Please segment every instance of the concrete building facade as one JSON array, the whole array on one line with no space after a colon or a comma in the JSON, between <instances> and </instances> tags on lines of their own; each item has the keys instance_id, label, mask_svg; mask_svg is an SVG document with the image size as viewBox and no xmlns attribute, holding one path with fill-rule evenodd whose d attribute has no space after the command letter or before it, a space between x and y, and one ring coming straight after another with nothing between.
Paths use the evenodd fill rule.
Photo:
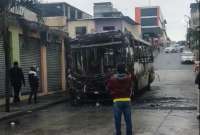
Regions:
<instances>
[{"instance_id":1,"label":"concrete building facade","mask_svg":"<svg viewBox=\"0 0 200 135\"><path fill-rule=\"evenodd\" d=\"M82 35L91 33L95 33L96 31L95 23L94 19L84 19L86 20L82 19L84 20L78 20L70 21L68 22L68 26L69 32L68 30L69 37L74 38L79 35Z\"/></svg>"},{"instance_id":2,"label":"concrete building facade","mask_svg":"<svg viewBox=\"0 0 200 135\"><path fill-rule=\"evenodd\" d=\"M149 6L147 7L136 7L135 10L135 18L136 22L140 23L142 28L142 35L145 40L151 41L154 45L158 45L165 44L167 40L166 26L165 26L167 22L166 21L163 16L161 10L159 6Z\"/></svg>"},{"instance_id":3,"label":"concrete building facade","mask_svg":"<svg viewBox=\"0 0 200 135\"><path fill-rule=\"evenodd\" d=\"M65 45L64 41L67 37L67 34L62 31L54 30L49 29L46 25L42 24L39 20L37 13L28 9L24 7L20 7L15 9L11 9L12 15L12 19L9 18L8 23L9 39L10 53L11 59L10 63L17 61L23 69L26 83L26 87L23 87L22 94L27 94L30 90L28 80L28 72L31 66L35 66L37 70L39 76L40 82L40 93L46 94L63 90L66 90L66 82L64 81L66 77L65 67L65 61L66 61L64 53L65 49ZM4 42L0 33L0 85L0 97L5 95L5 55L3 47L4 46ZM54 86L51 85L54 80L55 80L62 80ZM53 55L55 57L49 57ZM58 61L58 64L54 61Z\"/></svg>"},{"instance_id":4,"label":"concrete building facade","mask_svg":"<svg viewBox=\"0 0 200 135\"><path fill-rule=\"evenodd\" d=\"M195 55L195 59L196 61L200 61L200 56L198 55L200 55L199 51L200 47L200 2L196 2L198 3L191 3L190 8L190 12L191 16L189 21L189 26L187 32L187 40L189 45L194 51Z\"/></svg>"},{"instance_id":5,"label":"concrete building facade","mask_svg":"<svg viewBox=\"0 0 200 135\"><path fill-rule=\"evenodd\" d=\"M113 7L112 3L108 2L103 2L101 3L94 3L94 18L92 19L82 19L69 21L68 27L69 31L69 36L73 38L81 34L98 33L110 31L114 31L131 32L133 36L137 38L141 38L141 26L129 17L128 16L124 16L121 12L114 8Z\"/></svg>"},{"instance_id":6,"label":"concrete building facade","mask_svg":"<svg viewBox=\"0 0 200 135\"><path fill-rule=\"evenodd\" d=\"M42 15L44 19L45 24L50 27L52 28L61 30L65 32L68 32L68 21L71 21L79 19L88 19L92 18L92 16L84 12L79 9L72 6L66 3L62 2L57 2L59 3L46 3L40 4L40 8L42 12Z\"/></svg>"},{"instance_id":7,"label":"concrete building facade","mask_svg":"<svg viewBox=\"0 0 200 135\"><path fill-rule=\"evenodd\" d=\"M94 3L94 18L110 17L122 17L123 15L121 12L114 8L112 3L110 2L103 2L99 3Z\"/></svg>"}]
</instances>

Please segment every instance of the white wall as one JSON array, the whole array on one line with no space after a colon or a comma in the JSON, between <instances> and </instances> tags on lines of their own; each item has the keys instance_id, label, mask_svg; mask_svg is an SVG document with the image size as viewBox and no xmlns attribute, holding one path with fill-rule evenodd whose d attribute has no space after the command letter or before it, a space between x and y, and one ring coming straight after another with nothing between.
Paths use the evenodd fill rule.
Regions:
<instances>
[{"instance_id":1,"label":"white wall","mask_svg":"<svg viewBox=\"0 0 200 135\"><path fill-rule=\"evenodd\" d=\"M129 32L133 33L131 34L137 38L141 38L142 33L141 32L141 25L132 25L126 22L127 21L122 21L122 31L125 32L125 27Z\"/></svg>"},{"instance_id":2,"label":"white wall","mask_svg":"<svg viewBox=\"0 0 200 135\"><path fill-rule=\"evenodd\" d=\"M79 20L75 21L69 21L68 24L68 31L69 35L71 38L75 38L76 36L76 27L86 27L87 31L87 34L96 32L94 20Z\"/></svg>"},{"instance_id":3,"label":"white wall","mask_svg":"<svg viewBox=\"0 0 200 135\"><path fill-rule=\"evenodd\" d=\"M18 8L12 8L11 11L13 13L20 15L24 17L24 19L31 21L37 22L38 21L37 14L30 10L24 7L20 7Z\"/></svg>"}]
</instances>

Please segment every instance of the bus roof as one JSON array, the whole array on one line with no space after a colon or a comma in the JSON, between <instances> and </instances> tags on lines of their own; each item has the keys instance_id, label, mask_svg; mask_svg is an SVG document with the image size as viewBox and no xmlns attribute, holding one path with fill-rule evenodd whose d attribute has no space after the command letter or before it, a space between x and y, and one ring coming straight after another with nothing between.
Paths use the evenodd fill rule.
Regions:
<instances>
[{"instance_id":1,"label":"bus roof","mask_svg":"<svg viewBox=\"0 0 200 135\"><path fill-rule=\"evenodd\" d=\"M143 43L139 45L150 46L152 45L149 42L145 41L144 40L140 38L136 38L131 35L132 34L124 34L120 31L111 31L109 32L99 33L83 35L84 36L80 36L77 38L73 39L70 43L72 49L86 48L101 47L107 47L123 45L127 46L125 45L131 44L130 41L131 40L134 40L141 43ZM125 38L126 36L129 40L129 41L124 40L127 38Z\"/></svg>"}]
</instances>

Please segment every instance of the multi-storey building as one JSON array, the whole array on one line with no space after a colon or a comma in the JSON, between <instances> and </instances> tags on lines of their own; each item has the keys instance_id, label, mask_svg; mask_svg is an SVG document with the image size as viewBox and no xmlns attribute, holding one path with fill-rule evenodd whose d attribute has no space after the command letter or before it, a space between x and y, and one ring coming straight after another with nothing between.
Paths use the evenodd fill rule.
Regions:
<instances>
[{"instance_id":1,"label":"multi-storey building","mask_svg":"<svg viewBox=\"0 0 200 135\"><path fill-rule=\"evenodd\" d=\"M199 22L200 16L200 2L198 3L193 3L190 5L191 11L190 10L191 14L191 27L194 29L200 26L200 20Z\"/></svg>"},{"instance_id":2,"label":"multi-storey building","mask_svg":"<svg viewBox=\"0 0 200 135\"><path fill-rule=\"evenodd\" d=\"M92 18L92 16L84 12L79 9L72 6L66 3L62 2L57 2L59 3L46 3L40 4L40 6L44 20L45 24L53 28L65 31L66 32L68 32L67 25L68 21L80 19L87 19Z\"/></svg>"},{"instance_id":3,"label":"multi-storey building","mask_svg":"<svg viewBox=\"0 0 200 135\"><path fill-rule=\"evenodd\" d=\"M100 3L94 3L94 18L109 17L122 17L123 15L121 12L114 8L112 3L110 2L104 2Z\"/></svg>"},{"instance_id":4,"label":"multi-storey building","mask_svg":"<svg viewBox=\"0 0 200 135\"><path fill-rule=\"evenodd\" d=\"M200 20L199 22L200 18L200 2L196 2L198 3L193 3L190 5L190 9L191 17L189 21L190 27L189 25L187 36L187 40L191 48L194 49L195 57L195 59L199 61L200 58L199 57L200 37L199 39L200 35Z\"/></svg>"},{"instance_id":5,"label":"multi-storey building","mask_svg":"<svg viewBox=\"0 0 200 135\"><path fill-rule=\"evenodd\" d=\"M93 33L97 32L98 33L110 31L115 31L130 32L136 38L141 38L141 26L129 17L128 16L124 16L121 12L114 8L113 7L112 3L108 2L104 2L102 3L94 3L94 18L92 19L82 19L71 21L69 21L69 23L68 28L70 29L69 32L69 36L74 38L75 37L78 35L83 34Z\"/></svg>"},{"instance_id":6,"label":"multi-storey building","mask_svg":"<svg viewBox=\"0 0 200 135\"><path fill-rule=\"evenodd\" d=\"M20 66L23 70L25 78L26 86L22 88L22 94L26 94L30 92L28 80L28 72L31 66L36 67L39 77L40 81L40 92L46 94L63 90L66 90L66 75L65 69L66 69L65 65L66 61L65 56L65 46L64 42L68 35L62 31L49 29L48 26L44 25L42 21L41 15L37 11L39 10L34 10L21 6L10 9L11 14L7 20L7 24L9 35L6 35L9 41L8 46L10 46L9 55L10 53L10 63L13 63L15 61L19 62ZM0 97L4 96L5 92L5 58L4 41L3 37L6 36L2 34L2 29L0 26ZM0 24L3 24L2 20L0 18ZM49 37L47 42L47 37Z\"/></svg>"},{"instance_id":7,"label":"multi-storey building","mask_svg":"<svg viewBox=\"0 0 200 135\"><path fill-rule=\"evenodd\" d=\"M142 34L144 39L149 40L155 45L163 44L167 41L166 26L166 21L163 17L161 10L159 6L150 6L146 7L136 7L135 10L135 18L136 22L140 23L142 28Z\"/></svg>"}]
</instances>

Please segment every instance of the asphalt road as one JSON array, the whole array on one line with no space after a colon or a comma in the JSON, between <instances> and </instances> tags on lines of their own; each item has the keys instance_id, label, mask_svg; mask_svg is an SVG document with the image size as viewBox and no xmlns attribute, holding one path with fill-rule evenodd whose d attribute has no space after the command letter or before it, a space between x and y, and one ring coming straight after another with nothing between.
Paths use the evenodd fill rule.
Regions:
<instances>
[{"instance_id":1,"label":"asphalt road","mask_svg":"<svg viewBox=\"0 0 200 135\"><path fill-rule=\"evenodd\" d=\"M133 128L136 135L199 135L198 120L196 120L196 96L194 84L194 74L192 71L192 65L180 65L180 54L166 54L162 53L155 59L155 67L157 76L155 81L152 85L151 91L146 91L139 97L135 99L132 110L133 120ZM31 112L27 115L0 122L0 135L113 135L113 127L112 106L102 106L98 107L92 106L72 107L68 105L68 102L36 112ZM15 122L15 125L11 125L10 122ZM125 127L124 123L122 123L122 127Z\"/></svg>"}]
</instances>

